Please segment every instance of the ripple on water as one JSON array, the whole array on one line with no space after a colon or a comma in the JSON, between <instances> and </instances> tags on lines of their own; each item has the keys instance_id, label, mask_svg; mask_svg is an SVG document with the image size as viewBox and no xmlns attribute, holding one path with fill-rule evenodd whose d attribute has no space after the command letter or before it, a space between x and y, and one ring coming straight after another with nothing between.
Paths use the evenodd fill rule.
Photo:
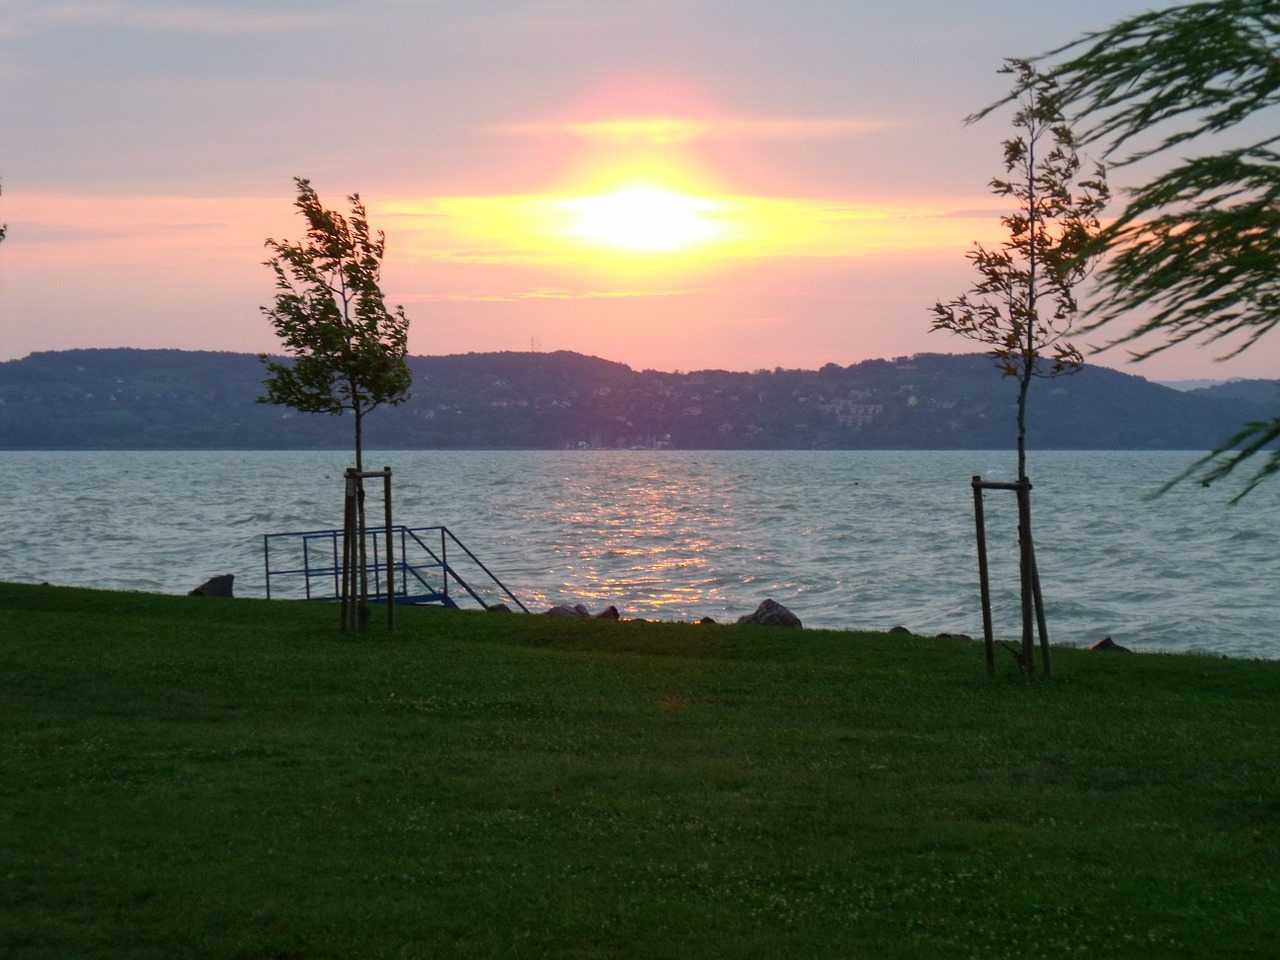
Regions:
<instances>
[{"instance_id":1,"label":"ripple on water","mask_svg":"<svg viewBox=\"0 0 1280 960\"><path fill-rule=\"evenodd\" d=\"M413 527L445 523L532 607L563 602L613 603L630 616L735 619L769 596L793 607L808 626L885 628L900 623L917 632L980 632L970 476L999 477L1012 461L1011 453L467 452L407 451L372 455L395 470L397 520ZM1280 573L1280 492L1264 487L1234 510L1214 491L1178 490L1151 502L1142 496L1186 465L1187 454L1035 453L1037 551L1054 641L1084 644L1105 634L1140 649L1209 650L1243 656L1280 656L1272 597L1255 585L1275 583ZM9 511L0 578L183 593L215 573L235 573L238 595L263 595L261 534L336 527L345 455L331 452L241 453L7 453L0 463L0 482L13 503L41 502L42 511ZM1011 497L985 498L998 633L1018 632L1016 513Z\"/></svg>"}]
</instances>

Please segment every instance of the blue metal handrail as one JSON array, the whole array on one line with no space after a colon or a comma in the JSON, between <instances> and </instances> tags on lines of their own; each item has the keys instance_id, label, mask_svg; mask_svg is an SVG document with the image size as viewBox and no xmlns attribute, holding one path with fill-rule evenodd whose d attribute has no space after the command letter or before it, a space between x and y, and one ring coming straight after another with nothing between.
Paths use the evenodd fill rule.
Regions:
<instances>
[{"instance_id":1,"label":"blue metal handrail","mask_svg":"<svg viewBox=\"0 0 1280 960\"><path fill-rule=\"evenodd\" d=\"M398 525L391 528L392 536L399 539L398 557L393 564L396 589L393 599L396 604L435 603L458 607L449 590L451 579L484 609L491 606L448 559L448 543L454 543L478 571L494 585L502 596L527 613L526 605L446 526L410 528ZM341 571L339 544L343 530L310 530L262 535L267 599L272 597L273 581L302 579L302 591L306 599L337 600L340 595ZM374 602L386 602L386 550L379 549L386 532L381 528L372 528L367 532L373 588L370 599ZM300 543L301 557L288 566L277 569L272 567L273 544L278 557L285 542ZM438 530L440 547L438 553L427 541ZM332 590L321 590L315 585L332 582Z\"/></svg>"}]
</instances>

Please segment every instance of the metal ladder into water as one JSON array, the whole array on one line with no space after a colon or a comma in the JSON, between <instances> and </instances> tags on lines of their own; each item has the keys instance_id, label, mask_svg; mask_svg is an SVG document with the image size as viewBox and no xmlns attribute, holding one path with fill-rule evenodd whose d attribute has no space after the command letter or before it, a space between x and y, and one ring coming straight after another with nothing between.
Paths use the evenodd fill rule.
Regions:
<instances>
[{"instance_id":1,"label":"metal ladder into water","mask_svg":"<svg viewBox=\"0 0 1280 960\"><path fill-rule=\"evenodd\" d=\"M451 583L485 610L497 602L510 602L527 614L527 608L470 549L445 526L409 527L391 526L395 604L436 604L458 609L458 590L451 590ZM263 534L263 548L267 599L286 591L288 597L312 600L337 600L341 594L341 529ZM367 530L371 584L370 602L386 602L387 566L386 528L378 527ZM476 585L468 581L449 556L452 543L454 560L462 553L462 563Z\"/></svg>"}]
</instances>

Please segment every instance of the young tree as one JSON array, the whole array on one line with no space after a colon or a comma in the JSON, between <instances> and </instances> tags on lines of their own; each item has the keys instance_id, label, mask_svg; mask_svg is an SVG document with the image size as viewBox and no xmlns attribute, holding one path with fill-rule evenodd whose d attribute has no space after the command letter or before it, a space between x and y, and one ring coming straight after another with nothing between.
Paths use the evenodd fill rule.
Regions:
<instances>
[{"instance_id":1,"label":"young tree","mask_svg":"<svg viewBox=\"0 0 1280 960\"><path fill-rule=\"evenodd\" d=\"M275 255L265 263L275 274L277 291L274 306L262 308L284 344L290 359L282 363L260 355L269 372L261 402L287 405L299 411L339 415L349 410L354 416L355 469L363 471L363 417L380 404L396 405L407 399L412 377L405 361L409 323L401 306L388 311L379 284L381 263L385 249L385 234L371 232L359 194L349 196L350 217L325 209L308 179L296 178L297 196L295 205L308 223L304 241L265 240Z\"/></svg>"},{"instance_id":2,"label":"young tree","mask_svg":"<svg viewBox=\"0 0 1280 960\"><path fill-rule=\"evenodd\" d=\"M1094 308L1091 328L1139 318L1112 341L1131 345L1137 360L1184 342L1221 345L1224 359L1247 349L1280 323L1280 142L1270 110L1280 104L1280 3L1275 0L1221 0L1183 4L1129 18L1106 30L1088 34L1046 56L1046 69L1057 84L1059 102L1083 123L1082 140L1099 144L1118 168L1144 161L1140 170L1162 170L1131 191L1119 218L1102 232L1097 246L1111 254L1097 277L1103 297ZM1235 499L1280 469L1280 453L1272 443L1280 437L1280 418L1249 424L1183 474L1208 482L1225 476L1250 457L1266 450L1267 456Z\"/></svg>"},{"instance_id":3,"label":"young tree","mask_svg":"<svg viewBox=\"0 0 1280 960\"><path fill-rule=\"evenodd\" d=\"M1013 124L1021 133L1003 142L1005 177L991 180L993 194L1016 201L1016 210L1000 218L1010 237L993 250L978 244L967 254L979 277L973 289L954 300L933 306L933 330L946 330L985 344L1003 374L1018 381L1017 420L1017 466L1019 482L1026 479L1026 409L1030 383L1034 377L1050 377L1077 369L1083 361L1078 350L1066 339L1078 314L1075 287L1088 272L1091 261L1084 254L1101 227L1097 216L1109 198L1104 171L1099 165L1088 179L1081 179L1082 162L1076 152L1076 140L1063 117L1056 82L1038 74L1027 61L1009 60L1001 72L1015 73L1018 92Z\"/></svg>"},{"instance_id":4,"label":"young tree","mask_svg":"<svg viewBox=\"0 0 1280 960\"><path fill-rule=\"evenodd\" d=\"M1079 351L1067 338L1078 315L1075 287L1087 274L1091 263L1086 253L1100 226L1098 215L1109 197L1104 171L1098 165L1090 178L1084 178L1074 135L1064 119L1055 82L1037 73L1028 61L1008 60L1002 71L1016 75L1014 126L1020 132L1003 143L1005 178L994 178L990 185L996 196L1013 200L1017 209L999 219L1009 236L994 250L977 243L967 255L979 276L973 288L956 299L933 306L933 330L946 330L983 343L1005 376L1017 379L1017 483L1023 636L1021 651L1015 651L1020 666L1033 672L1032 611L1038 623L1046 676L1052 673L1048 636L1030 527L1029 483L1026 470L1027 400L1032 379L1075 371L1083 363ZM990 619L983 566L984 633L987 641L988 670L992 669ZM979 531L979 556L986 556ZM975 477L975 495L981 493Z\"/></svg>"}]
</instances>

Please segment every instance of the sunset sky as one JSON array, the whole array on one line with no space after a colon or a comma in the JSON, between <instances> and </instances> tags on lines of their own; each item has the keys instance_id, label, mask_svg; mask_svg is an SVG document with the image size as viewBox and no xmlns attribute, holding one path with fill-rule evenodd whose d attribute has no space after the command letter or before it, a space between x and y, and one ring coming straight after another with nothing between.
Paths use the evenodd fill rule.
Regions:
<instances>
[{"instance_id":1,"label":"sunset sky","mask_svg":"<svg viewBox=\"0 0 1280 960\"><path fill-rule=\"evenodd\" d=\"M653 369L813 367L922 352L968 352L975 344L929 330L929 306L967 290L973 275L964 254L974 240L999 240L1001 204L987 192L1009 127L1007 113L967 127L962 119L1007 91L1002 58L1034 55L1153 5L1149 0L974 2L911 0L223 0L5 0L0 26L0 215L10 234L0 248L0 360L52 349L126 346L262 352L278 345L259 308L274 296L262 241L299 236L292 177L307 176L330 208L357 191L389 241L382 290L411 317L411 354L564 348ZM1278 345L1266 341L1233 363L1215 365L1213 349L1182 348L1129 369L1152 379L1276 375ZM1125 354L1112 350L1097 361L1123 368Z\"/></svg>"}]
</instances>

